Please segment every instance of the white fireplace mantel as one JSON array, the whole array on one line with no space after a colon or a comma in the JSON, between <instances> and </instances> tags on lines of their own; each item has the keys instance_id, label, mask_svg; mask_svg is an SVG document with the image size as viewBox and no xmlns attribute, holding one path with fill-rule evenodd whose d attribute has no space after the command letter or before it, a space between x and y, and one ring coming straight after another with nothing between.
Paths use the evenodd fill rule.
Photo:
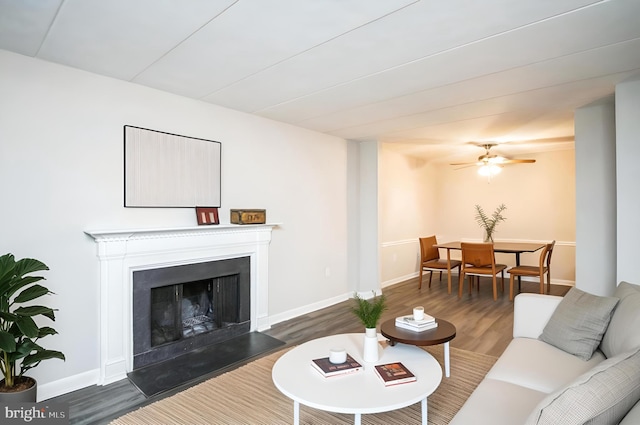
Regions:
<instances>
[{"instance_id":1,"label":"white fireplace mantel","mask_svg":"<svg viewBox=\"0 0 640 425\"><path fill-rule=\"evenodd\" d=\"M251 264L251 331L268 329L268 256L272 230L277 224L257 225L221 225L160 229L90 230L84 231L97 242L97 253L100 263L100 384L104 385L123 379L133 366L132 300L133 287L131 282L135 271L249 256Z\"/></svg>"}]
</instances>

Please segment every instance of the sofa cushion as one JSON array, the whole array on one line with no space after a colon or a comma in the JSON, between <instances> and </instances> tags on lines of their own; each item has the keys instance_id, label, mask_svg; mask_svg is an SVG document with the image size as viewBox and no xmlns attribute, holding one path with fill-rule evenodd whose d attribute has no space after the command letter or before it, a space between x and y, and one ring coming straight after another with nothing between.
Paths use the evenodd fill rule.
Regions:
<instances>
[{"instance_id":1,"label":"sofa cushion","mask_svg":"<svg viewBox=\"0 0 640 425\"><path fill-rule=\"evenodd\" d=\"M612 315L611 320L602 340L601 349L607 357L613 357L622 353L640 348L640 311L640 286L635 285L622 281L618 286L613 296L620 299Z\"/></svg>"},{"instance_id":2,"label":"sofa cushion","mask_svg":"<svg viewBox=\"0 0 640 425\"><path fill-rule=\"evenodd\" d=\"M617 424L640 398L640 351L622 354L604 361L576 379L573 383L543 399L527 418L526 425L576 425L588 423L593 425L600 424L604 425Z\"/></svg>"},{"instance_id":3,"label":"sofa cushion","mask_svg":"<svg viewBox=\"0 0 640 425\"><path fill-rule=\"evenodd\" d=\"M487 378L501 380L549 394L567 385L605 359L604 355L598 350L589 361L584 361L577 357L539 340L530 338L514 338L509 344L505 350L488 373Z\"/></svg>"},{"instance_id":4,"label":"sofa cushion","mask_svg":"<svg viewBox=\"0 0 640 425\"><path fill-rule=\"evenodd\" d=\"M541 340L584 360L589 360L601 342L604 333L610 321L612 313L618 301L618 298L593 295L573 287L569 290L552 315L539 338Z\"/></svg>"},{"instance_id":5,"label":"sofa cushion","mask_svg":"<svg viewBox=\"0 0 640 425\"><path fill-rule=\"evenodd\" d=\"M528 415L547 394L502 381L485 378L477 387L448 425L511 425L524 423Z\"/></svg>"}]
</instances>

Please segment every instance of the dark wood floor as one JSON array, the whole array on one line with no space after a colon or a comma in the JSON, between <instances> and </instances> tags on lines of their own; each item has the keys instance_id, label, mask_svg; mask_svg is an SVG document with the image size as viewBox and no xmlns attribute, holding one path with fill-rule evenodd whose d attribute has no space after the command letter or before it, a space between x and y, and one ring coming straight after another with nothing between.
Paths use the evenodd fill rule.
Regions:
<instances>
[{"instance_id":1,"label":"dark wood floor","mask_svg":"<svg viewBox=\"0 0 640 425\"><path fill-rule=\"evenodd\" d=\"M503 352L512 337L513 303L509 301L508 290L493 301L490 279L482 279L479 292L473 291L470 295L466 288L462 298L458 299L457 294L447 294L446 274L440 284L436 275L431 288L425 283L419 291L417 278L385 288L383 292L387 298L389 307L383 315L382 321L402 315L410 314L414 306L423 305L428 314L452 322L457 328L456 338L450 342L451 347L497 356ZM186 389L186 385L150 399L145 398L127 379L105 386L93 386L48 400L57 403L69 403L70 424L105 424L128 412ZM265 333L286 342L287 346L299 344L308 340L331 334L354 332L362 332L362 326L350 311L352 299L276 325ZM550 292L555 295L564 295L570 287L553 285ZM522 292L536 292L539 284L523 282ZM217 373L205 376L204 380L229 370L223 370Z\"/></svg>"}]
</instances>

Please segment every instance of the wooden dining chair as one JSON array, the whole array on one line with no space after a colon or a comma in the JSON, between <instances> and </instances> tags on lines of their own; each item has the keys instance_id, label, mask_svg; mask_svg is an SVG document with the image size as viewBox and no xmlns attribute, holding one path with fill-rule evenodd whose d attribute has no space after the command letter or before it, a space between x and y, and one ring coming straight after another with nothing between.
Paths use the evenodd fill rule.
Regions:
<instances>
[{"instance_id":1,"label":"wooden dining chair","mask_svg":"<svg viewBox=\"0 0 640 425\"><path fill-rule=\"evenodd\" d=\"M434 246L437 245L437 240L435 235L427 237L419 238L421 257L421 265L419 273L419 289L421 289L423 276L423 271L429 271L429 288L431 287L432 275L434 271L438 271L440 282L442 279L442 271L444 270L451 274L451 269L460 268L461 261L457 260L450 260L450 270L446 259L440 259L439 250Z\"/></svg>"},{"instance_id":2,"label":"wooden dining chair","mask_svg":"<svg viewBox=\"0 0 640 425\"><path fill-rule=\"evenodd\" d=\"M510 300L513 301L514 283L514 278L523 276L534 277L538 277L540 285L540 294L545 294L544 283L545 279L544 276L547 275L547 287L546 294L550 293L550 286L551 282L550 275L550 268L552 252L555 244L555 239L552 242L544 246L540 254L538 266L534 266L522 265L513 267L508 270L510 277Z\"/></svg>"},{"instance_id":3,"label":"wooden dining chair","mask_svg":"<svg viewBox=\"0 0 640 425\"><path fill-rule=\"evenodd\" d=\"M497 274L501 273L501 287L504 292L504 270L508 267L503 264L496 264L493 243L469 243L461 242L462 258L462 263L459 278L459 298L461 298L463 289L464 277L468 275L470 293L472 288L472 277L476 276L479 284L479 277L484 276L491 276L493 285L493 299L497 301Z\"/></svg>"}]
</instances>

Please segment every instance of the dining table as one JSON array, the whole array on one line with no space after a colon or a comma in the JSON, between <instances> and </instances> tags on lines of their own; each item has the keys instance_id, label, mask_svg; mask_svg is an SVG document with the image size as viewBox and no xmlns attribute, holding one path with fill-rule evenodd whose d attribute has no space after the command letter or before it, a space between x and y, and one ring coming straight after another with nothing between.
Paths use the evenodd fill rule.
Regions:
<instances>
[{"instance_id":1,"label":"dining table","mask_svg":"<svg viewBox=\"0 0 640 425\"><path fill-rule=\"evenodd\" d=\"M515 254L516 267L520 265L520 255L523 253L532 253L544 247L546 243L530 242L502 242L498 241L493 243L494 252L501 253ZM451 241L453 242L440 243L433 246L439 248L446 249L447 253L448 294L451 294L451 269L450 265L451 259L451 250L461 250L461 241ZM521 277L518 275L518 283L520 287Z\"/></svg>"}]
</instances>

